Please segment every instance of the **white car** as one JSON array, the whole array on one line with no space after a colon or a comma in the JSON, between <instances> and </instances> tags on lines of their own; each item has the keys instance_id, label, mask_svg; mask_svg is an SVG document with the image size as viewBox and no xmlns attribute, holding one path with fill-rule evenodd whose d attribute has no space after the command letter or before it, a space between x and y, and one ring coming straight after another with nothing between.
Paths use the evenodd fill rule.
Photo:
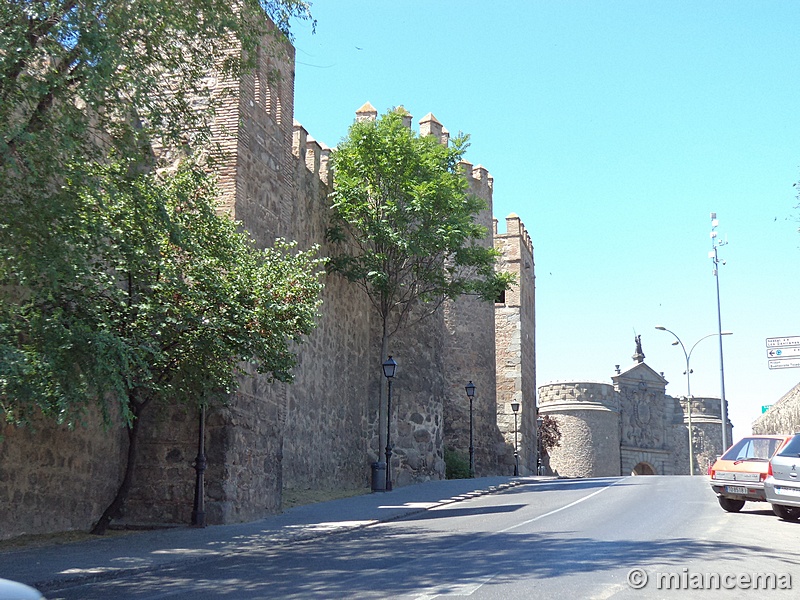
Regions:
<instances>
[{"instance_id":1,"label":"white car","mask_svg":"<svg viewBox=\"0 0 800 600\"><path fill-rule=\"evenodd\" d=\"M770 461L767 478L764 483L766 499L772 506L773 512L781 519L793 521L800 519L800 434L796 434L789 441Z\"/></svg>"},{"instance_id":2,"label":"white car","mask_svg":"<svg viewBox=\"0 0 800 600\"><path fill-rule=\"evenodd\" d=\"M44 600L44 596L35 589L24 584L5 579L0 578L0 600Z\"/></svg>"}]
</instances>

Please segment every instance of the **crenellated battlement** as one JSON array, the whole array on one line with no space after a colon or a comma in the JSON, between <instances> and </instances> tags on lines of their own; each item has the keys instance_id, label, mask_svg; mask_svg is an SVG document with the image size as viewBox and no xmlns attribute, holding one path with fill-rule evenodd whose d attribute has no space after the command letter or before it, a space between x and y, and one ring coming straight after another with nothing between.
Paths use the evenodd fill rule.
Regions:
<instances>
[{"instance_id":1,"label":"crenellated battlement","mask_svg":"<svg viewBox=\"0 0 800 600\"><path fill-rule=\"evenodd\" d=\"M530 253L533 254L533 246L531 236L522 222L519 216L514 213L510 213L506 218L506 234L499 234L498 229L498 220L496 217L493 221L494 231L494 237L511 236L520 237L523 246L527 248Z\"/></svg>"},{"instance_id":2,"label":"crenellated battlement","mask_svg":"<svg viewBox=\"0 0 800 600\"><path fill-rule=\"evenodd\" d=\"M292 155L297 159L303 161L310 173L316 174L325 185L332 185L332 174L329 168L329 162L332 149L311 137L303 125L294 119L293 124ZM469 161L463 160L458 164L470 187L471 191L490 201L493 191L493 177L483 165L474 166ZM419 122L419 136L433 136L443 144L449 144L450 133L430 111ZM378 110L369 102L365 102L355 113L355 122L375 121L378 116ZM404 126L410 129L413 116L400 104L394 110L402 116ZM521 225L525 241L532 252L530 237ZM494 235L497 235L497 220L495 219Z\"/></svg>"},{"instance_id":3,"label":"crenellated battlement","mask_svg":"<svg viewBox=\"0 0 800 600\"><path fill-rule=\"evenodd\" d=\"M317 175L324 184L328 185L332 183L329 168L329 162L331 149L325 145L319 142L309 135L307 131L296 119L293 124L293 132L292 153L295 158L303 161L310 172Z\"/></svg>"}]
</instances>

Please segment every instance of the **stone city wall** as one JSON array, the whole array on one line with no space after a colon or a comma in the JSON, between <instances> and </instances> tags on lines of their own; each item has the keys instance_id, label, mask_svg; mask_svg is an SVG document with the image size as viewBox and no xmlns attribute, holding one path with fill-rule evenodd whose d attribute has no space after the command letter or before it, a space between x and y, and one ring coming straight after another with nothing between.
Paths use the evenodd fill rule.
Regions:
<instances>
[{"instance_id":1,"label":"stone city wall","mask_svg":"<svg viewBox=\"0 0 800 600\"><path fill-rule=\"evenodd\" d=\"M357 287L334 275L326 275L319 326L300 347L294 385L269 384L264 377L245 378L226 406L210 409L206 422L206 517L209 524L251 520L280 510L283 490L365 489L370 483L370 463L384 454L377 446L379 389L382 378L378 326L367 297ZM294 51L287 43L280 59L261 54L256 72L237 81L209 78L210 84L232 94L219 113L214 131L227 156L218 169L224 208L240 221L262 247L279 236L298 240L301 250L319 243L323 257L330 252L325 240L330 175L327 163L328 151L293 120ZM391 351L399 365L393 388L392 442L394 447L392 470L396 485L444 477L444 432L450 420L450 435L464 445L463 411L446 413L452 400L463 400L465 382L471 379L477 384L475 441L478 472L494 474L503 441L497 428L494 365L494 315L492 305L466 299L392 338ZM73 432L43 425L35 432L5 428L0 448L0 519L2 535L89 528L112 498L122 472L126 440L121 427L107 431L94 424L87 429ZM123 521L137 524L187 522L192 509L199 423L197 412L180 408L153 410L146 414L141 451ZM467 170L471 188L489 200L489 209L480 217L491 233L491 178L482 166ZM435 123L422 123L419 130L434 133Z\"/></svg>"},{"instance_id":2,"label":"stone city wall","mask_svg":"<svg viewBox=\"0 0 800 600\"><path fill-rule=\"evenodd\" d=\"M85 528L98 519L113 498L125 463L126 437L124 429L118 426L105 430L97 414L91 412L85 419L86 423L71 429L42 420L35 420L29 428L20 428L10 425L0 425L0 540L27 534L39 534Z\"/></svg>"},{"instance_id":3,"label":"stone city wall","mask_svg":"<svg viewBox=\"0 0 800 600\"><path fill-rule=\"evenodd\" d=\"M693 397L691 404L692 410L692 447L694 458L694 474L706 475L709 468L713 463L725 450L722 445L722 430L721 403L719 398ZM675 468L678 473L688 473L688 417L683 409L681 416L682 428L687 440L682 444L687 448L687 461L682 469L676 464ZM732 444L731 432L730 426L726 434L728 447Z\"/></svg>"},{"instance_id":4,"label":"stone city wall","mask_svg":"<svg viewBox=\"0 0 800 600\"><path fill-rule=\"evenodd\" d=\"M473 402L473 441L475 472L477 476L497 473L505 454L496 418L497 393L496 389L494 303L482 301L476 297L464 297L444 304L444 335L443 368L446 396L443 408L445 446L455 449L466 458L469 450L469 400L464 386L470 381L477 387ZM462 162L461 166L470 186L470 192L486 201L486 209L479 214L476 221L488 231L483 246L492 246L493 219L492 215L493 179L484 167ZM441 135L441 126L430 113L420 125L420 130L435 136Z\"/></svg>"}]
</instances>

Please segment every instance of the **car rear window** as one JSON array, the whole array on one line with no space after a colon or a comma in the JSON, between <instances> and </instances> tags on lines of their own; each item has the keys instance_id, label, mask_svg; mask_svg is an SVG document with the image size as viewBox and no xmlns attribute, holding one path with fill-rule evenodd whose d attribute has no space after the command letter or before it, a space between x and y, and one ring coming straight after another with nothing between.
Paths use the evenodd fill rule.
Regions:
<instances>
[{"instance_id":1,"label":"car rear window","mask_svg":"<svg viewBox=\"0 0 800 600\"><path fill-rule=\"evenodd\" d=\"M767 461L773 456L783 441L782 439L758 438L744 438L733 446L721 457L726 460L762 460Z\"/></svg>"},{"instance_id":2,"label":"car rear window","mask_svg":"<svg viewBox=\"0 0 800 600\"><path fill-rule=\"evenodd\" d=\"M779 454L781 456L800 456L800 435L794 435L789 441Z\"/></svg>"}]
</instances>

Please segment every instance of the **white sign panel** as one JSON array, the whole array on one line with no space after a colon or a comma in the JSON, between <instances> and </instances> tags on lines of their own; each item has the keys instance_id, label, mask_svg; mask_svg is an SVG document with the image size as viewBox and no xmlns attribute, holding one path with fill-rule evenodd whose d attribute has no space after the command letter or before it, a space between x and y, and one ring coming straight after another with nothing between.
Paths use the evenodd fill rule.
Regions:
<instances>
[{"instance_id":1,"label":"white sign panel","mask_svg":"<svg viewBox=\"0 0 800 600\"><path fill-rule=\"evenodd\" d=\"M779 347L800 347L800 336L791 336L787 337L782 337L766 338L766 345L768 348Z\"/></svg>"},{"instance_id":2,"label":"white sign panel","mask_svg":"<svg viewBox=\"0 0 800 600\"><path fill-rule=\"evenodd\" d=\"M768 361L768 365L769 369L799 368L800 368L800 357L796 358L772 359Z\"/></svg>"}]
</instances>

